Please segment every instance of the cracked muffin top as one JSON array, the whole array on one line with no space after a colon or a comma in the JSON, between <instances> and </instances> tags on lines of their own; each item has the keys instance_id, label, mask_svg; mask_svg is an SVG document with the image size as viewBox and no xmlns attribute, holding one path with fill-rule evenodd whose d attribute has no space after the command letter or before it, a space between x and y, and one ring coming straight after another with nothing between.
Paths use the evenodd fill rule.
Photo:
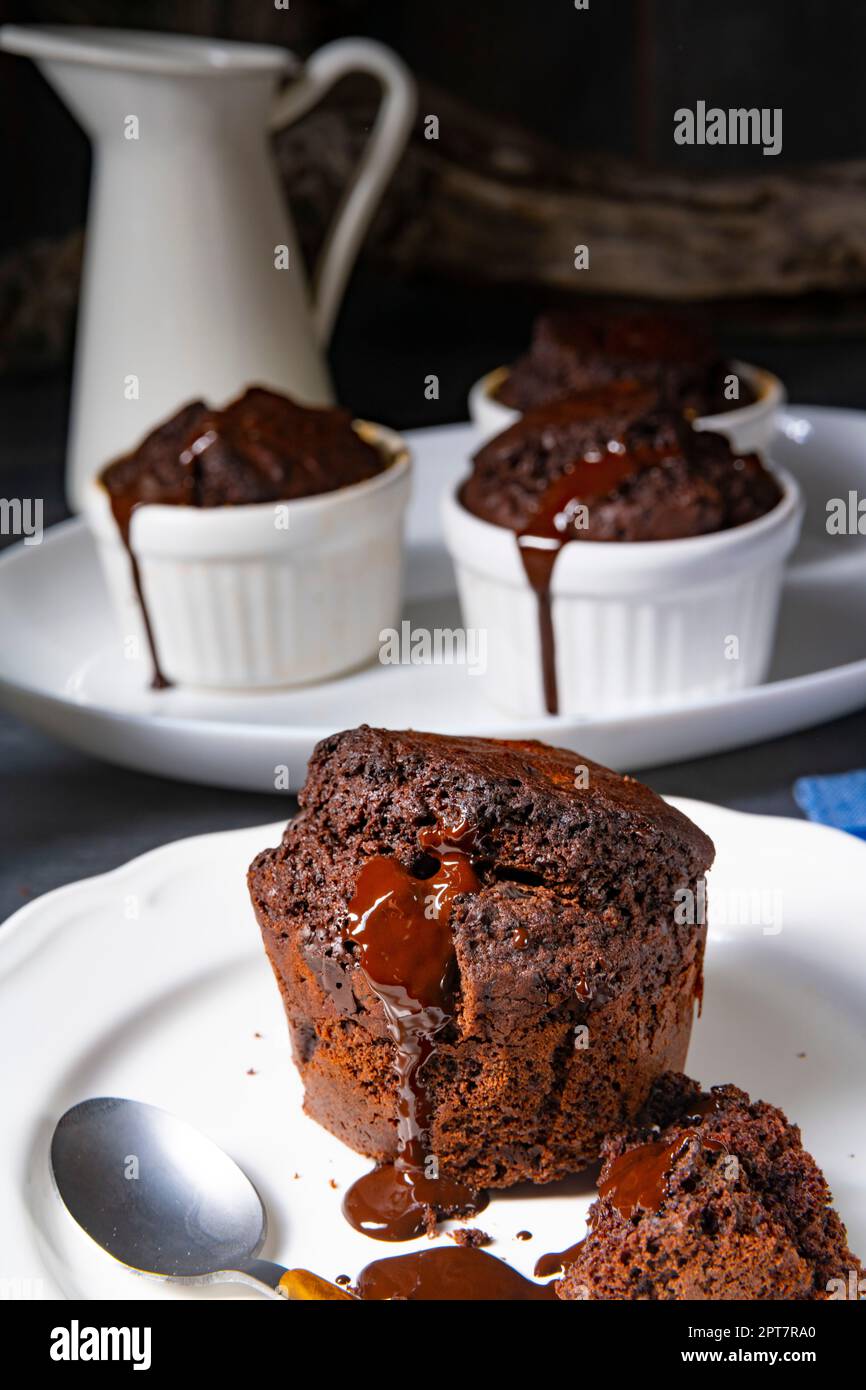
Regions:
<instances>
[{"instance_id":1,"label":"cracked muffin top","mask_svg":"<svg viewBox=\"0 0 866 1390\"><path fill-rule=\"evenodd\" d=\"M154 503L208 507L292 500L320 495L372 478L387 466L383 455L356 432L349 412L335 407L317 408L303 406L278 393L261 387L250 387L241 397L219 410L198 401L190 403L147 435L134 451L110 463L100 476L113 502Z\"/></svg>"},{"instance_id":2,"label":"cracked muffin top","mask_svg":"<svg viewBox=\"0 0 866 1390\"><path fill-rule=\"evenodd\" d=\"M299 799L302 816L286 829L312 824L346 850L418 857L418 833L435 822L472 824L474 835L473 857L505 869L528 873L555 887L611 878L621 866L630 865L633 871L652 854L659 855L665 868L688 880L712 862L713 844L690 820L636 779L618 774L571 751L537 742L443 736L409 730L398 731L361 726L324 739L315 749Z\"/></svg>"},{"instance_id":3,"label":"cracked muffin top","mask_svg":"<svg viewBox=\"0 0 866 1390\"><path fill-rule=\"evenodd\" d=\"M504 999L513 1028L566 996L594 1008L643 979L645 987L697 951L703 928L675 918L676 896L712 863L713 844L699 828L643 785L570 752L538 743L450 737L361 727L326 738L314 752L300 797L301 814L287 826L280 847L262 852L250 869L250 885L260 922L300 934L312 968L332 978L338 1006L378 1012L356 971L351 992L342 989L342 973L353 966L352 943L346 940L350 906L367 865L386 859L399 874L401 889L423 894L436 867L430 845L463 846L478 882L449 902L449 936L462 991L457 1007L463 1029L493 1030Z\"/></svg>"},{"instance_id":4,"label":"cracked muffin top","mask_svg":"<svg viewBox=\"0 0 866 1390\"><path fill-rule=\"evenodd\" d=\"M595 391L617 381L656 388L662 401L688 418L717 414L753 403L755 394L747 380L737 377L738 397L730 400L726 394L727 378L736 374L733 365L722 357L705 326L686 315L639 312L623 313L585 309L581 311L557 310L540 315L534 324L530 350L515 363L496 395L500 403L524 412L574 392Z\"/></svg>"},{"instance_id":5,"label":"cracked muffin top","mask_svg":"<svg viewBox=\"0 0 866 1390\"><path fill-rule=\"evenodd\" d=\"M620 383L599 392L569 397L530 411L475 453L471 475L459 491L462 504L477 517L522 535L545 535L559 541L656 541L686 538L728 529L752 521L769 512L782 499L781 487L756 454L735 454L724 436L694 429L677 412L660 404L657 395L643 387Z\"/></svg>"}]
</instances>

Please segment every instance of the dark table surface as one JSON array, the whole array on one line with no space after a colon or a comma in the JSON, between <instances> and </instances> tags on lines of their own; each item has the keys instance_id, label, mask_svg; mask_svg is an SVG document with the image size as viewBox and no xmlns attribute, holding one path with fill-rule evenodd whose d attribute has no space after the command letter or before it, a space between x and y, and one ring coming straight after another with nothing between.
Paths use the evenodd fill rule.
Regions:
<instances>
[{"instance_id":1,"label":"dark table surface","mask_svg":"<svg viewBox=\"0 0 866 1390\"><path fill-rule=\"evenodd\" d=\"M8 716L0 714L0 763L4 784L0 821L0 921L37 895L77 879L108 870L149 849L184 836L288 818L294 806L289 798L186 785L114 767L65 747ZM465 389L485 369L516 354L525 340L531 306L502 296L442 293L437 287L383 285L370 275L359 275L350 294L334 345L333 362L339 395L360 414L402 427L465 419ZM762 745L676 765L641 771L641 778L663 793L685 795L760 814L800 815L791 793L797 776L848 770L866 763L866 709L853 716ZM0 496L43 496L46 525L63 518L62 473L69 383L52 377L0 380ZM781 373L794 401L866 407L866 343L849 340L749 343L740 353ZM429 371L440 374L440 401L426 402L422 383ZM364 354L354 349L363 340Z\"/></svg>"}]
</instances>

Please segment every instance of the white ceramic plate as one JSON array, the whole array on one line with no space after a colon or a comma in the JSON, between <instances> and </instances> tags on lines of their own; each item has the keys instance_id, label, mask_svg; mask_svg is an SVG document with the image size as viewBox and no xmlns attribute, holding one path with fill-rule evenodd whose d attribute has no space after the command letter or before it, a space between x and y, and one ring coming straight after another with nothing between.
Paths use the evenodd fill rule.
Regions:
<instances>
[{"instance_id":1,"label":"white ceramic plate","mask_svg":"<svg viewBox=\"0 0 866 1390\"><path fill-rule=\"evenodd\" d=\"M245 869L257 850L278 840L281 824L176 841L106 875L60 889L25 907L0 930L0 1086L5 1114L0 1140L0 1284L27 1297L143 1298L245 1296L233 1288L176 1289L129 1274L106 1256L73 1224L51 1186L46 1154L53 1125L67 1107L88 1096L118 1094L160 1105L200 1126L246 1169L265 1201L271 1225L265 1255L331 1277L356 1274L371 1260L428 1245L426 1239L397 1247L374 1242L351 1230L340 1215L341 1194L368 1165L304 1116L281 1005L245 891ZM711 926L703 1017L696 1023L688 1070L706 1085L730 1080L786 1109L826 1173L855 1251L866 1252L866 948L860 897L866 870L866 844L835 831L798 821L751 816L696 802L676 802L714 838L719 852L709 888ZM495 1197L477 1222L494 1237L492 1252L529 1275L536 1257L579 1240L593 1188L587 1175L547 1188L524 1187ZM533 1232L528 1243L515 1239L521 1229Z\"/></svg>"},{"instance_id":2,"label":"white ceramic plate","mask_svg":"<svg viewBox=\"0 0 866 1390\"><path fill-rule=\"evenodd\" d=\"M723 697L637 715L580 721L564 716L515 721L489 707L465 666L378 666L320 685L280 692L221 694L179 689L152 693L142 665L122 658L92 541L79 521L53 528L39 546L16 545L0 561L0 704L59 738L116 763L193 781L259 791L274 790L275 767L287 766L292 786L299 786L312 747L323 735L360 723L507 737L540 737L615 766L635 768L698 756L785 734L866 705L866 536L828 537L824 524L827 497L866 494L866 413L810 407L784 413L772 453L802 481L808 506L804 535L784 592L780 631L769 683ZM470 426L448 426L409 434L416 457L415 487L409 522L407 616L416 628L456 627L460 622L451 567L440 536L438 501L443 489L463 474L477 438Z\"/></svg>"}]
</instances>

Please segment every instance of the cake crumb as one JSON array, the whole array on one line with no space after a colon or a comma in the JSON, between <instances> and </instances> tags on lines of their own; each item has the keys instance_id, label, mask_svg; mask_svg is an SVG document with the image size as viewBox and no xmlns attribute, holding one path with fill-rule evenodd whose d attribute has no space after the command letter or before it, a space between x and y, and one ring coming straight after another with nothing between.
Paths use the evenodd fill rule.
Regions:
<instances>
[{"instance_id":1,"label":"cake crumb","mask_svg":"<svg viewBox=\"0 0 866 1390\"><path fill-rule=\"evenodd\" d=\"M455 1230L448 1233L455 1244L461 1247L478 1248L492 1244L492 1237L478 1228L468 1227Z\"/></svg>"},{"instance_id":2,"label":"cake crumb","mask_svg":"<svg viewBox=\"0 0 866 1390\"><path fill-rule=\"evenodd\" d=\"M338 1190L338 1184L333 1178L329 1178L329 1186L334 1190Z\"/></svg>"},{"instance_id":3,"label":"cake crumb","mask_svg":"<svg viewBox=\"0 0 866 1390\"><path fill-rule=\"evenodd\" d=\"M248 1068L245 1075L252 1076L257 1075L256 1069L252 1068Z\"/></svg>"}]
</instances>

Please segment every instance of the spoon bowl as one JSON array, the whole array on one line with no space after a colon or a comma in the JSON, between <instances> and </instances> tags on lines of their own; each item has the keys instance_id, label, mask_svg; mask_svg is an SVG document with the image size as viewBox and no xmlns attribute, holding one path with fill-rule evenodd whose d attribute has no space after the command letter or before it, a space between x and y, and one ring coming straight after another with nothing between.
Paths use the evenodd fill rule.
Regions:
<instances>
[{"instance_id":1,"label":"spoon bowl","mask_svg":"<svg viewBox=\"0 0 866 1390\"><path fill-rule=\"evenodd\" d=\"M127 1099L104 1097L85 1100L69 1109L58 1122L52 1139L50 1159L56 1188L69 1213L97 1244L119 1261L138 1273L170 1280L199 1283L234 1281L250 1284L273 1296L292 1299L351 1299L349 1294L308 1271L292 1271L257 1257L267 1234L267 1216L260 1196L244 1172L224 1151L190 1124L156 1107Z\"/></svg>"}]
</instances>

